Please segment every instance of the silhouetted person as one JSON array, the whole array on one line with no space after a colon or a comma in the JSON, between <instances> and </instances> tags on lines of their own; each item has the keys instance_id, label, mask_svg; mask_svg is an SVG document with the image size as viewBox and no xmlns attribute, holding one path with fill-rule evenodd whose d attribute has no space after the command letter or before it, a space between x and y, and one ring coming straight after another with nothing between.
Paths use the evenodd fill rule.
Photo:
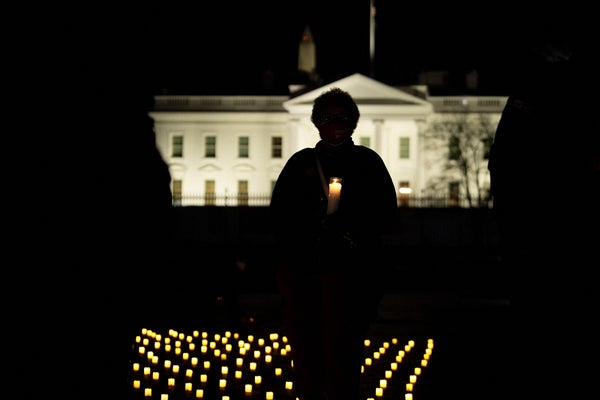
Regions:
<instances>
[{"instance_id":1,"label":"silhouetted person","mask_svg":"<svg viewBox=\"0 0 600 400\"><path fill-rule=\"evenodd\" d=\"M321 139L314 148L305 148L292 155L281 172L273 191L270 207L274 236L279 246L278 286L284 302L284 330L291 343L294 366L295 386L299 399L358 400L360 385L360 368L364 357L363 340L371 321L376 315L381 296L379 279L384 269L381 258L382 235L390 225L397 209L397 199L394 185L384 163L378 154L369 148L353 144L352 135L359 119L359 109L350 94L334 87L316 98L313 105L311 120L318 130ZM328 187L331 177L342 177L338 211L328 214Z\"/></svg>"},{"instance_id":2,"label":"silhouetted person","mask_svg":"<svg viewBox=\"0 0 600 400\"><path fill-rule=\"evenodd\" d=\"M162 311L154 306L165 301L161 294L170 267L171 201L169 172L155 145L152 119L147 115L152 103L151 87L144 80L150 57L140 57L142 45L135 37L140 27L132 20L116 21L98 11L92 18L47 14L38 26L28 26L38 45L26 48L28 74L24 70L22 92L30 96L29 103L18 103L27 115L19 120L24 123L22 142L28 149L25 160L35 168L24 178L33 189L28 198L33 204L23 215L34 215L36 220L24 232L20 261L25 267L16 268L12 283L16 296L15 318L10 325L18 342L12 342L17 357L11 367L18 378L11 380L17 398L36 399L50 395L68 399L131 398L132 386L128 379L134 335L144 327L151 327Z\"/></svg>"},{"instance_id":3,"label":"silhouetted person","mask_svg":"<svg viewBox=\"0 0 600 400\"><path fill-rule=\"evenodd\" d=\"M511 285L510 301L513 316L512 337L515 352L511 359L527 358L527 369L516 367L511 392L520 392L524 398L551 396L574 398L591 388L587 367L574 370L573 365L587 365L586 359L594 354L597 344L583 345L586 337L597 337L590 316L597 308L597 286L593 278L599 264L598 247L599 172L598 168L600 135L597 115L597 74L583 57L582 42L571 42L568 37L555 30L544 30L530 43L521 74L517 78L498 125L489 161L494 207L500 230L503 262Z\"/></svg>"}]
</instances>

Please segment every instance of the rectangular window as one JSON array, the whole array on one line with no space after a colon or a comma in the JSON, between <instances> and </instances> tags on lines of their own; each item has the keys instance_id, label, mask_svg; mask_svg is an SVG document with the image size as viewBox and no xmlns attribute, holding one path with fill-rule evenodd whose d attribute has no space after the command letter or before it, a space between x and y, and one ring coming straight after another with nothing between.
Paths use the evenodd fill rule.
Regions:
<instances>
[{"instance_id":1,"label":"rectangular window","mask_svg":"<svg viewBox=\"0 0 600 400\"><path fill-rule=\"evenodd\" d=\"M408 137L400 137L399 140L399 158L402 159L409 159L410 157L410 138Z\"/></svg>"},{"instance_id":2,"label":"rectangular window","mask_svg":"<svg viewBox=\"0 0 600 400\"><path fill-rule=\"evenodd\" d=\"M246 180L239 180L238 183L238 206L248 206L248 181Z\"/></svg>"},{"instance_id":3,"label":"rectangular window","mask_svg":"<svg viewBox=\"0 0 600 400\"><path fill-rule=\"evenodd\" d=\"M282 158L282 137L278 136L274 137L272 137L271 146L271 157L274 158Z\"/></svg>"},{"instance_id":4,"label":"rectangular window","mask_svg":"<svg viewBox=\"0 0 600 400\"><path fill-rule=\"evenodd\" d=\"M181 206L182 204L182 180L174 179L172 181L172 201L174 206Z\"/></svg>"},{"instance_id":5,"label":"rectangular window","mask_svg":"<svg viewBox=\"0 0 600 400\"><path fill-rule=\"evenodd\" d=\"M207 158L215 158L216 156L216 137L214 136L208 136L206 137L205 138L205 155L203 155Z\"/></svg>"},{"instance_id":6,"label":"rectangular window","mask_svg":"<svg viewBox=\"0 0 600 400\"><path fill-rule=\"evenodd\" d=\"M216 205L216 188L215 181L213 180L205 180L205 191L205 205L208 206L212 206Z\"/></svg>"},{"instance_id":7,"label":"rectangular window","mask_svg":"<svg viewBox=\"0 0 600 400\"><path fill-rule=\"evenodd\" d=\"M460 183L456 181L449 183L449 206L456 207L458 207L460 203Z\"/></svg>"},{"instance_id":8,"label":"rectangular window","mask_svg":"<svg viewBox=\"0 0 600 400\"><path fill-rule=\"evenodd\" d=\"M249 137L245 136L241 136L238 140L238 157L241 158L248 158L249 156Z\"/></svg>"},{"instance_id":9,"label":"rectangular window","mask_svg":"<svg viewBox=\"0 0 600 400\"><path fill-rule=\"evenodd\" d=\"M491 147L493 142L493 138L491 137L487 138L482 139L483 145L483 156L484 160L489 160Z\"/></svg>"},{"instance_id":10,"label":"rectangular window","mask_svg":"<svg viewBox=\"0 0 600 400\"><path fill-rule=\"evenodd\" d=\"M183 157L183 135L174 135L172 136L171 147L171 157L178 158Z\"/></svg>"},{"instance_id":11,"label":"rectangular window","mask_svg":"<svg viewBox=\"0 0 600 400\"><path fill-rule=\"evenodd\" d=\"M449 160L459 160L461 156L460 144L460 140L459 137L455 136L451 136L449 140L449 152L448 154Z\"/></svg>"},{"instance_id":12,"label":"rectangular window","mask_svg":"<svg viewBox=\"0 0 600 400\"><path fill-rule=\"evenodd\" d=\"M366 136L361 136L359 140L360 140L359 144L366 147L370 147L371 142L370 141L370 137Z\"/></svg>"},{"instance_id":13,"label":"rectangular window","mask_svg":"<svg viewBox=\"0 0 600 400\"><path fill-rule=\"evenodd\" d=\"M408 207L409 205L410 196L412 192L409 181L400 181L399 184L398 194L399 206L402 207Z\"/></svg>"}]
</instances>

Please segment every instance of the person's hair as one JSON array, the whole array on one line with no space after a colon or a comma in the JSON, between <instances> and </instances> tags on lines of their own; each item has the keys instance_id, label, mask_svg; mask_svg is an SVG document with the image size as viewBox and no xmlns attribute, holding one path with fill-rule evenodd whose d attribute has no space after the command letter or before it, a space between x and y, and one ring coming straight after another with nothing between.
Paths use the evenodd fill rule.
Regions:
<instances>
[{"instance_id":1,"label":"person's hair","mask_svg":"<svg viewBox=\"0 0 600 400\"><path fill-rule=\"evenodd\" d=\"M351 95L347 92L339 88L335 87L323 93L314 100L311 117L312 123L318 128L326 119L327 110L331 106L337 106L343 108L347 118L347 123L353 130L356 128L360 115L358 107Z\"/></svg>"}]
</instances>

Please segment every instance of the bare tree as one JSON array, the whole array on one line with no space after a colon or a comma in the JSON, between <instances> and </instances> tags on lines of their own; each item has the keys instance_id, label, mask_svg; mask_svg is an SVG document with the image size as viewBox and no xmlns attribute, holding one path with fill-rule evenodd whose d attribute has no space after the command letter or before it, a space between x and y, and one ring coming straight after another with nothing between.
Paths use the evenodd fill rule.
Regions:
<instances>
[{"instance_id":1,"label":"bare tree","mask_svg":"<svg viewBox=\"0 0 600 400\"><path fill-rule=\"evenodd\" d=\"M431 121L424 134L424 147L430 156L426 164L426 168L437 168L440 173L426 183L425 191L437 193L449 191L449 187L452 182L459 182L460 196L465 199L468 207L486 207L490 199L489 192L489 173L487 169L487 162L490 148L495 132L497 124L489 113L464 112L456 113L441 114ZM445 192L451 197L452 193Z\"/></svg>"}]
</instances>

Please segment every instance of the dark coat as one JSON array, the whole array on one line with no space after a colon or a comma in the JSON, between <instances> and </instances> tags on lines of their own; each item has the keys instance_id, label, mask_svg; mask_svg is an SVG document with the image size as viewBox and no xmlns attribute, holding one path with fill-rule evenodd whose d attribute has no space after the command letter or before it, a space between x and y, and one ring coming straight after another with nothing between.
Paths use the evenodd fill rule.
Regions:
<instances>
[{"instance_id":1,"label":"dark coat","mask_svg":"<svg viewBox=\"0 0 600 400\"><path fill-rule=\"evenodd\" d=\"M323 261L323 248L327 254L336 254L333 260L328 261L334 263L338 261L346 267L348 263L359 264L364 263L364 257L375 256L382 243L382 235L390 228L397 209L397 198L394 184L382 159L376 152L369 148L354 144L351 139L333 154L327 153L323 142L319 142L314 148L305 148L292 155L281 172L273 191L270 207L272 228L275 239L280 246L282 260L305 268L318 267L319 261ZM342 188L338 212L326 219L327 201L319 174L315 156L317 153L320 159L326 182L333 176L342 177ZM346 239L352 241L349 245Z\"/></svg>"}]
</instances>

